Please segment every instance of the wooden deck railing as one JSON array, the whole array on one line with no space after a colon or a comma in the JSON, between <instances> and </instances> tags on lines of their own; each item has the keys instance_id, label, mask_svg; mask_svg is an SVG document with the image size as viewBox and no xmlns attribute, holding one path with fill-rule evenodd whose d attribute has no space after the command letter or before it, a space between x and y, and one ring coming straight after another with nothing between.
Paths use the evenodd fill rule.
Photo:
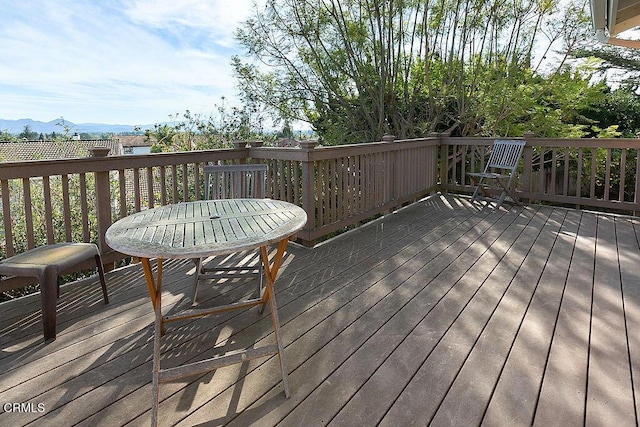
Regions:
<instances>
[{"instance_id":1,"label":"wooden deck railing","mask_svg":"<svg viewBox=\"0 0 640 427\"><path fill-rule=\"evenodd\" d=\"M382 213L390 211L436 190L463 192L473 191L466 173L481 170L493 138L454 138L437 135L431 138L397 141L390 137L381 142L343 146L317 147L313 141L303 141L300 148L274 148L255 143L250 148L239 142L234 149L124 156L108 156L98 148L90 158L50 161L11 162L0 165L0 197L3 230L1 256L9 256L38 245L60 241L93 241L98 243L108 264L118 258L119 254L110 252L104 241L104 232L114 221L135 211L164 204L201 199L203 192L202 166L209 162L258 162L269 164L268 196L301 205L308 214L309 221L297 238L309 245L318 239ZM639 212L640 171L639 141L627 139L588 140L538 139L526 135L527 142L516 182L516 191L525 199L580 206Z\"/></svg>"},{"instance_id":2,"label":"wooden deck railing","mask_svg":"<svg viewBox=\"0 0 640 427\"><path fill-rule=\"evenodd\" d=\"M640 139L552 139L534 138L530 135L525 135L526 143L514 188L520 197L533 201L541 201L578 207L585 206L616 211L640 212L640 173L640 157L638 153L640 146ZM470 192L472 188L467 172L483 170L489 147L493 142L493 138L456 138L442 137L441 142L441 152L440 157L442 164L440 171L441 189L456 192Z\"/></svg>"},{"instance_id":3,"label":"wooden deck railing","mask_svg":"<svg viewBox=\"0 0 640 427\"><path fill-rule=\"evenodd\" d=\"M408 202L413 201L437 189L437 170L438 142L436 138L396 141L391 137L381 142L343 146L317 147L314 141L303 141L300 148L251 148L249 155L253 160L268 164L271 177L270 197L292 202L303 207L308 214L308 222L298 236L303 242L310 243L322 237L381 213L390 211Z\"/></svg>"},{"instance_id":4,"label":"wooden deck railing","mask_svg":"<svg viewBox=\"0 0 640 427\"><path fill-rule=\"evenodd\" d=\"M109 225L121 217L138 210L160 204L190 200L199 197L200 177L203 163L214 161L243 161L246 157L246 149L239 149L106 157L106 151L98 147L90 158L3 163L0 167L0 188L2 207L3 239L2 256L9 256L38 245L60 241L96 241L109 260L109 252L104 242L104 234Z\"/></svg>"},{"instance_id":5,"label":"wooden deck railing","mask_svg":"<svg viewBox=\"0 0 640 427\"><path fill-rule=\"evenodd\" d=\"M110 251L104 241L105 230L116 220L133 212L159 205L201 199L203 192L203 165L209 162L239 163L246 162L263 162L269 164L270 178L267 191L269 197L288 201L304 207L310 220L298 236L305 243L310 244L318 238L418 198L437 188L437 163L438 142L434 138L408 141L389 141L343 147L315 147L315 142L303 142L301 148L272 148L253 143L253 147L245 147L246 143L238 143L234 149L124 156L106 156L107 150L96 148L91 158L3 163L0 167L0 194L3 235L2 256L9 256L42 244L64 241L92 241L98 243L108 264L121 255Z\"/></svg>"}]
</instances>

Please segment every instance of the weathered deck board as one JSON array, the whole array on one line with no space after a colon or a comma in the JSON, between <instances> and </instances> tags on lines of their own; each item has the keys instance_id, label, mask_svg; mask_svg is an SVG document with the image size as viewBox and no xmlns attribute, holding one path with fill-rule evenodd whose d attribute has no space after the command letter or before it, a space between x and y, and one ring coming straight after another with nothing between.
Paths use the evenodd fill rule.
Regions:
<instances>
[{"instance_id":1,"label":"weathered deck board","mask_svg":"<svg viewBox=\"0 0 640 427\"><path fill-rule=\"evenodd\" d=\"M421 372L429 369L424 364L428 359L430 364L434 362L433 368L441 373L455 364L456 356L463 354L462 350L469 341L469 327L473 328L476 322L457 321L463 311L468 312L474 310L466 303L472 298L484 304L487 298L480 297L478 293L482 284L489 278L503 255L523 231L518 225L526 224L530 218L515 215L502 217L507 220L490 228L492 232L481 235L465 253L475 252L473 263L462 275L458 273L452 278L448 272L438 278L452 287L440 301L429 310L410 310L422 317L396 348L393 353L340 412L335 420L338 424L347 421L354 412L360 414L365 425L371 425L379 421L402 392L402 397L393 410L405 415L420 413L415 411L403 412L403 402L421 402L422 410L426 409L424 405L438 393L436 384L422 383L425 379ZM403 420L387 417L384 422L403 424ZM488 251L485 243L493 241L496 251ZM458 269L453 262L449 267L449 271L453 272ZM440 286L432 280L427 286L432 288ZM454 332L453 323L457 325L467 324ZM426 420L425 415L421 413L421 418ZM422 297L428 297L424 291ZM440 351L442 357L436 355ZM445 334L447 338L441 339Z\"/></svg>"},{"instance_id":2,"label":"weathered deck board","mask_svg":"<svg viewBox=\"0 0 640 427\"><path fill-rule=\"evenodd\" d=\"M555 425L582 425L584 418L585 397L587 384L589 335L590 327L591 301L595 246L596 217L592 215L582 215L578 230L576 234L572 253L564 255L570 263L552 342L535 417L535 424L540 426Z\"/></svg>"},{"instance_id":3,"label":"weathered deck board","mask_svg":"<svg viewBox=\"0 0 640 427\"><path fill-rule=\"evenodd\" d=\"M536 401L546 362L548 350L556 321L557 313L569 265L565 257L571 253L577 225L575 219L567 216L561 217L553 215L547 224L549 233L543 233L542 240L538 241L538 247L548 249L528 255L535 257L532 262L537 264L535 270L540 276L531 278L530 292L520 303L524 311L518 314L519 326L513 337L509 337L511 347L497 359L503 363L484 421L489 425L493 423L523 425L532 423Z\"/></svg>"},{"instance_id":4,"label":"weathered deck board","mask_svg":"<svg viewBox=\"0 0 640 427\"><path fill-rule=\"evenodd\" d=\"M292 397L284 398L276 358L261 359L160 386L160 421L162 425L346 425L404 425L412 423L438 425L607 425L637 424L640 365L640 280L638 273L640 224L636 219L537 206L496 211L470 206L465 198L435 196L311 249L291 245L276 287ZM0 425L148 425L150 420L151 382L152 313L139 265L108 273L110 305L100 303L100 288L93 278L63 288L58 317L58 340L42 344L38 296L32 296L0 305L0 402L44 404L45 412L13 413L0 409ZM272 342L268 314L260 315L254 310L171 324L163 341L163 368L260 341ZM188 305L194 264L172 261L165 266L163 304ZM199 290L201 304L239 299L256 288L237 279Z\"/></svg>"},{"instance_id":5,"label":"weathered deck board","mask_svg":"<svg viewBox=\"0 0 640 427\"><path fill-rule=\"evenodd\" d=\"M597 241L594 272L592 314L592 323L589 352L589 371L587 387L587 421L595 425L606 423L613 425L635 425L635 418L627 340L627 335L622 302L621 284L616 241L616 234L613 217L598 216Z\"/></svg>"}]
</instances>

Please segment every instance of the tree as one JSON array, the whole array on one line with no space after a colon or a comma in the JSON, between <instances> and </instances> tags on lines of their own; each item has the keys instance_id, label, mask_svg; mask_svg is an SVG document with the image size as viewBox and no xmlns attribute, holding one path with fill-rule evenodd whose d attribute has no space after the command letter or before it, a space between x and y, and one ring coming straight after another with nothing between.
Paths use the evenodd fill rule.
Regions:
<instances>
[{"instance_id":1,"label":"tree","mask_svg":"<svg viewBox=\"0 0 640 427\"><path fill-rule=\"evenodd\" d=\"M26 140L36 140L38 137L38 133L32 130L31 126L27 124L28 125L25 125L23 130L18 136L19 139Z\"/></svg>"},{"instance_id":2,"label":"tree","mask_svg":"<svg viewBox=\"0 0 640 427\"><path fill-rule=\"evenodd\" d=\"M16 139L16 137L7 131L6 130L4 131L0 131L0 142L14 142Z\"/></svg>"},{"instance_id":3,"label":"tree","mask_svg":"<svg viewBox=\"0 0 640 427\"><path fill-rule=\"evenodd\" d=\"M604 101L594 107L595 111L593 115L599 127L617 126L618 131L625 137L635 137L640 129L640 97L637 93L640 89L640 51L631 49L608 45L600 45L596 46L584 46L572 52L572 57L589 60L597 72L596 78L603 82L607 82L613 87L606 91Z\"/></svg>"},{"instance_id":4,"label":"tree","mask_svg":"<svg viewBox=\"0 0 640 427\"><path fill-rule=\"evenodd\" d=\"M241 107L229 106L223 96L220 105L216 105L217 117L211 115L207 116L192 113L187 109L180 119L180 114L170 115L172 124L155 124L154 129L145 131L145 140L153 143L152 152L185 151L196 149L204 149L227 148L231 147L233 141L245 141L259 139L266 139L263 127L264 119L261 112L256 106L249 103Z\"/></svg>"},{"instance_id":5,"label":"tree","mask_svg":"<svg viewBox=\"0 0 640 427\"><path fill-rule=\"evenodd\" d=\"M388 0L271 0L249 18L235 34L252 62L244 62L238 57L232 58L241 93L248 102L264 104L277 120L307 120L325 141L331 143L378 141L384 133L391 133L401 138L421 136L433 131L450 131L462 135L488 134L509 126L495 125L515 118L511 111L518 108L521 92L530 79L540 79L539 64L534 64L535 51L548 51L553 43L563 38L566 53L579 39L588 20L584 10L571 3L561 19L554 18L558 12L556 0L518 0L511 2L484 0L467 1L453 0ZM558 59L557 68L549 71L550 77L566 67L566 54ZM488 122L483 109L490 98L494 111ZM539 46L541 39L548 44Z\"/></svg>"}]
</instances>

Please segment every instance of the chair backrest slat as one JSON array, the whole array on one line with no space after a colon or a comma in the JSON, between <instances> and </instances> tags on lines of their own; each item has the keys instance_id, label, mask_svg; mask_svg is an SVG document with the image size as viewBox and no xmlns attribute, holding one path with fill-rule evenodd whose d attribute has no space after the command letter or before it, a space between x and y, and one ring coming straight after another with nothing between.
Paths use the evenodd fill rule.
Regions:
<instances>
[{"instance_id":1,"label":"chair backrest slat","mask_svg":"<svg viewBox=\"0 0 640 427\"><path fill-rule=\"evenodd\" d=\"M522 153L523 148L526 143L525 141L509 140L496 140L493 145L491 154L485 170L494 169L504 169L513 171L517 166Z\"/></svg>"},{"instance_id":2,"label":"chair backrest slat","mask_svg":"<svg viewBox=\"0 0 640 427\"><path fill-rule=\"evenodd\" d=\"M205 181L205 199L251 198L266 198L267 165L261 164L248 164L246 165L208 165L204 167Z\"/></svg>"}]
</instances>

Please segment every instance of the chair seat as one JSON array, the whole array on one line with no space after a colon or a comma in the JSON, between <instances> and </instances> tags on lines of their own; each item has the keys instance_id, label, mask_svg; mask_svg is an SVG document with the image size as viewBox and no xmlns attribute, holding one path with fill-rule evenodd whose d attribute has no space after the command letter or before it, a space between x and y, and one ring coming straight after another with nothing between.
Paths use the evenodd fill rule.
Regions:
<instances>
[{"instance_id":1,"label":"chair seat","mask_svg":"<svg viewBox=\"0 0 640 427\"><path fill-rule=\"evenodd\" d=\"M41 278L47 270L52 268L56 270L57 274L78 264L83 261L99 254L97 246L90 243L77 243L63 242L34 248L6 259L0 261L0 275L12 275Z\"/></svg>"},{"instance_id":2,"label":"chair seat","mask_svg":"<svg viewBox=\"0 0 640 427\"><path fill-rule=\"evenodd\" d=\"M484 178L493 179L498 179L507 178L510 176L509 175L497 173L489 172L480 172L478 173L468 173L469 176Z\"/></svg>"}]
</instances>

